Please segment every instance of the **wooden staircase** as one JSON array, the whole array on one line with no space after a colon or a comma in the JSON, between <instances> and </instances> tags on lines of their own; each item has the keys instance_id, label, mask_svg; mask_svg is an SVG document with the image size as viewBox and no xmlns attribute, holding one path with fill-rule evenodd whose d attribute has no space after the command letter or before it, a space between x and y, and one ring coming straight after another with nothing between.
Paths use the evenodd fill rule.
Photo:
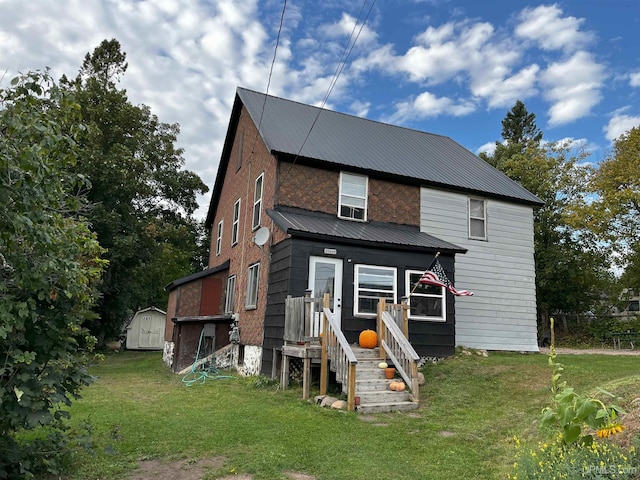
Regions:
<instances>
[{"instance_id":1,"label":"wooden staircase","mask_svg":"<svg viewBox=\"0 0 640 480\"><path fill-rule=\"evenodd\" d=\"M419 405L417 401L412 401L409 389L401 392L389 390L389 385L393 380L385 379L384 369L379 368L380 358L379 348L371 349L365 349L358 346L351 346L358 361L355 385L355 397L360 400L356 402L356 411L363 413L375 413L400 411L417 409ZM347 393L344 383L342 392ZM403 379L395 379L401 381Z\"/></svg>"}]
</instances>

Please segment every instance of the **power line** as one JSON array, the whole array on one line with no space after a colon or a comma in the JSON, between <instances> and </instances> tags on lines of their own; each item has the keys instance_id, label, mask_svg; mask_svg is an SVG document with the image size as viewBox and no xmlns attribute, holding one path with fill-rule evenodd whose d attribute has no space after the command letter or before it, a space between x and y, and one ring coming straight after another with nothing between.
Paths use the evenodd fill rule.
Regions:
<instances>
[{"instance_id":1,"label":"power line","mask_svg":"<svg viewBox=\"0 0 640 480\"><path fill-rule=\"evenodd\" d=\"M355 23L340 61L337 67L332 80L319 109L305 137L288 170L282 176L274 192L277 193L284 180L293 167L306 143L321 114L325 107L329 97L333 90L348 60L363 29L376 2L375 0L371 3L368 11L361 24L355 39L351 42L354 33L358 25L358 21L368 0L364 0L362 6Z\"/></svg>"}]
</instances>

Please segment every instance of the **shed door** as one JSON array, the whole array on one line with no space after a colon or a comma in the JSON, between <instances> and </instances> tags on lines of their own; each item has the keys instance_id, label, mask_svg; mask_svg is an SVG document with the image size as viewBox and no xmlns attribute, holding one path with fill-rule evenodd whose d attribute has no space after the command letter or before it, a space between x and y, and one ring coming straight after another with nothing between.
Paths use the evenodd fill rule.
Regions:
<instances>
[{"instance_id":1,"label":"shed door","mask_svg":"<svg viewBox=\"0 0 640 480\"><path fill-rule=\"evenodd\" d=\"M309 277L309 288L312 292L312 297L317 298L323 297L325 293L330 293L330 303L332 311L337 315L339 321L341 317L342 291L342 276L343 264L341 259L311 256L310 258ZM318 334L320 330L312 332L313 336ZM317 325L313 330L320 329Z\"/></svg>"},{"instance_id":2,"label":"shed door","mask_svg":"<svg viewBox=\"0 0 640 480\"><path fill-rule=\"evenodd\" d=\"M163 343L162 339L164 324L160 317L149 314L143 314L140 319L139 326L139 348L157 348L161 347Z\"/></svg>"}]
</instances>

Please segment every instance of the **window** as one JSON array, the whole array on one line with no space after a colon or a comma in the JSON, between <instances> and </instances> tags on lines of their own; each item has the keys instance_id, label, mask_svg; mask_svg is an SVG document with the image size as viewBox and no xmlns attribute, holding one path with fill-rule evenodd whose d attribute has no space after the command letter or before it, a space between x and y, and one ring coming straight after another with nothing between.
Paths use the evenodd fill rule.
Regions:
<instances>
[{"instance_id":1,"label":"window","mask_svg":"<svg viewBox=\"0 0 640 480\"><path fill-rule=\"evenodd\" d=\"M424 272L413 270L407 270L405 273L405 292L413 292L409 297L409 318L417 320L442 321L446 321L446 293L444 288L432 285L420 284L416 285L418 281Z\"/></svg>"},{"instance_id":2,"label":"window","mask_svg":"<svg viewBox=\"0 0 640 480\"><path fill-rule=\"evenodd\" d=\"M242 199L238 199L235 203L233 209L233 220L231 236L231 242L232 246L238 244L239 225L241 200Z\"/></svg>"},{"instance_id":3,"label":"window","mask_svg":"<svg viewBox=\"0 0 640 480\"><path fill-rule=\"evenodd\" d=\"M257 307L258 289L259 277L259 268L260 264L257 263L250 266L248 271L246 295L245 308L250 309Z\"/></svg>"},{"instance_id":4,"label":"window","mask_svg":"<svg viewBox=\"0 0 640 480\"><path fill-rule=\"evenodd\" d=\"M480 239L484 240L487 238L486 231L486 204L485 200L469 198L469 237L473 239Z\"/></svg>"},{"instance_id":5,"label":"window","mask_svg":"<svg viewBox=\"0 0 640 480\"><path fill-rule=\"evenodd\" d=\"M368 179L366 176L350 174L342 172L340 178L339 204L338 209L338 217L343 218L357 220L366 221L367 215Z\"/></svg>"},{"instance_id":6,"label":"window","mask_svg":"<svg viewBox=\"0 0 640 480\"><path fill-rule=\"evenodd\" d=\"M355 296L354 315L373 315L377 314L377 307L379 298L384 298L391 303L395 303L397 289L396 272L396 268L365 265L355 265Z\"/></svg>"},{"instance_id":7,"label":"window","mask_svg":"<svg viewBox=\"0 0 640 480\"><path fill-rule=\"evenodd\" d=\"M227 283L227 287L225 305L225 313L234 313L235 296L236 280L236 276L234 275L229 277L228 278Z\"/></svg>"},{"instance_id":8,"label":"window","mask_svg":"<svg viewBox=\"0 0 640 480\"><path fill-rule=\"evenodd\" d=\"M253 219L252 224L252 230L256 229L260 226L261 220L261 212L263 191L263 187L264 173L262 173L256 180L255 184L254 195Z\"/></svg>"},{"instance_id":9,"label":"window","mask_svg":"<svg viewBox=\"0 0 640 480\"><path fill-rule=\"evenodd\" d=\"M240 131L238 137L236 144L237 148L236 163L236 172L239 171L242 165L243 157L243 151L244 131Z\"/></svg>"},{"instance_id":10,"label":"window","mask_svg":"<svg viewBox=\"0 0 640 480\"><path fill-rule=\"evenodd\" d=\"M220 220L217 227L216 244L216 255L219 256L221 252L222 241L223 229L223 220Z\"/></svg>"}]
</instances>

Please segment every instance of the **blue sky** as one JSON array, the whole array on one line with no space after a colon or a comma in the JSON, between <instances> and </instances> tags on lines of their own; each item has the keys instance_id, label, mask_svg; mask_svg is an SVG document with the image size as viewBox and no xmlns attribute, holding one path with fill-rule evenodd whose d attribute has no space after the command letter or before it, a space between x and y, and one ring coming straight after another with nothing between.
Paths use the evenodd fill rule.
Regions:
<instances>
[{"instance_id":1,"label":"blue sky","mask_svg":"<svg viewBox=\"0 0 640 480\"><path fill-rule=\"evenodd\" d=\"M640 123L640 5L637 0L571 0L556 2L429 0L301 0L288 0L268 93L319 106L329 90L352 33L360 34L327 102L326 108L449 136L477 154L500 140L501 120L518 98L534 113L547 141L570 139L590 150L592 163L604 158L615 137ZM266 91L284 0L31 0L27 2L0 0L0 87L6 87L15 73L50 67L54 76L75 76L85 54L92 51L103 39L118 38L130 64L122 83L132 102L148 104L161 121L181 124L180 146L185 148L186 167L197 172L209 186L213 185L236 86ZM199 215L205 215L208 196L201 197Z\"/></svg>"}]
</instances>

